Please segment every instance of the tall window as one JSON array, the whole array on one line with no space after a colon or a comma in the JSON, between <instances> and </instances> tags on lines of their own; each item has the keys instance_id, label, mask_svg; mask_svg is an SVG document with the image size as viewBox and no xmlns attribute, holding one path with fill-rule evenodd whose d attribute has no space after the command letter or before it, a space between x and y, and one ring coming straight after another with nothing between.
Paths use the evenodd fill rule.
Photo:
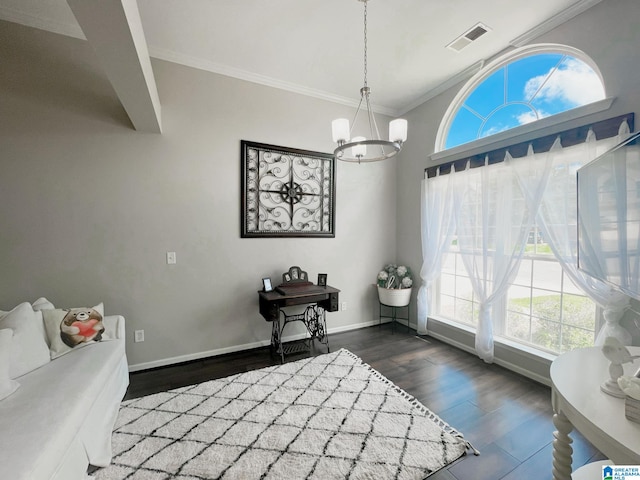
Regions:
<instances>
[{"instance_id":1,"label":"tall window","mask_svg":"<svg viewBox=\"0 0 640 480\"><path fill-rule=\"evenodd\" d=\"M605 89L599 72L591 60L579 51L566 47L543 48L539 46L520 50L510 54L495 62L469 82L453 101L442 122L435 150L451 148L591 103L605 98ZM547 241L535 226L529 237L517 274L509 286L503 301L493 305L493 309L502 312L494 317L502 319L493 325L494 333L498 336L554 353L560 353L575 348L594 345L596 324L596 304L573 283L553 254ZM472 283L464 266L456 237L454 239L435 287L435 316L473 327L478 325L480 302L473 292Z\"/></svg>"},{"instance_id":2,"label":"tall window","mask_svg":"<svg viewBox=\"0 0 640 480\"><path fill-rule=\"evenodd\" d=\"M592 346L595 339L595 324L596 304L575 286L552 255L544 254L527 253L522 260L517 276L508 292L506 321L502 333L504 337L523 342L553 352L564 352L575 348Z\"/></svg>"},{"instance_id":3,"label":"tall window","mask_svg":"<svg viewBox=\"0 0 640 480\"><path fill-rule=\"evenodd\" d=\"M530 235L518 273L507 293L506 303L497 307L506 311L504 324L496 325L495 334L505 338L553 353L559 353L581 347L592 346L595 338L595 322L596 304L578 289L564 272L539 233L535 230ZM474 294L455 239L444 263L437 291L436 316L473 327L478 321L479 303Z\"/></svg>"},{"instance_id":4,"label":"tall window","mask_svg":"<svg viewBox=\"0 0 640 480\"><path fill-rule=\"evenodd\" d=\"M447 149L507 130L605 98L605 89L597 68L581 52L565 47L558 47L541 51L539 47L519 51L500 60L470 82L454 101L445 119L445 139L443 147Z\"/></svg>"}]
</instances>

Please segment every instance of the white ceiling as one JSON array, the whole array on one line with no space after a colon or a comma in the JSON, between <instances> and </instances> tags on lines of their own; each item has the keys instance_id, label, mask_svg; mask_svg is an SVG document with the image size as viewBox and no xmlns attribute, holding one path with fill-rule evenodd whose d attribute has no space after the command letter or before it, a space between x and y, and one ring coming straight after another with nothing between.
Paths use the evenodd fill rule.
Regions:
<instances>
[{"instance_id":1,"label":"white ceiling","mask_svg":"<svg viewBox=\"0 0 640 480\"><path fill-rule=\"evenodd\" d=\"M363 2L352 0L137 0L149 52L152 56L252 81L349 104L357 101L363 78ZM393 115L404 113L455 80L465 78L463 72L473 72L473 66L503 50L523 43L521 36L533 37L591 7L601 0L441 0L370 0L368 4L368 80L376 110ZM0 18L63 34L85 38L66 0L0 0ZM451 51L445 46L480 22L492 30L460 52Z\"/></svg>"}]
</instances>

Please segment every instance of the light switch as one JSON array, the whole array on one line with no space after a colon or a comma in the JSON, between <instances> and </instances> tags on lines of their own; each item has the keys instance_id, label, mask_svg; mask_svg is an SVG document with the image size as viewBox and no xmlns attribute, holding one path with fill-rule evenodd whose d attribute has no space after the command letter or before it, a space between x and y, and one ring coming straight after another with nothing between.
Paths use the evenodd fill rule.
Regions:
<instances>
[{"instance_id":1,"label":"light switch","mask_svg":"<svg viewBox=\"0 0 640 480\"><path fill-rule=\"evenodd\" d=\"M167 257L166 255L167 260L167 264L176 264L177 262L176 256L176 252L167 252Z\"/></svg>"}]
</instances>

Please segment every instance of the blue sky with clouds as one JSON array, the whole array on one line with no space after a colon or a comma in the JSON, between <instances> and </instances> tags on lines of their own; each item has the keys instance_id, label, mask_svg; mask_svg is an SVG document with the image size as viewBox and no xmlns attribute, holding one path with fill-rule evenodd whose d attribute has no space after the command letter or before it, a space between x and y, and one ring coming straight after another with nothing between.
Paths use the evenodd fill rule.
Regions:
<instances>
[{"instance_id":1,"label":"blue sky with clouds","mask_svg":"<svg viewBox=\"0 0 640 480\"><path fill-rule=\"evenodd\" d=\"M445 148L449 148L506 130L604 98L605 94L601 80L595 71L584 62L573 57L557 53L546 53L533 55L519 59L504 66L492 73L471 92L454 118L448 134Z\"/></svg>"}]
</instances>

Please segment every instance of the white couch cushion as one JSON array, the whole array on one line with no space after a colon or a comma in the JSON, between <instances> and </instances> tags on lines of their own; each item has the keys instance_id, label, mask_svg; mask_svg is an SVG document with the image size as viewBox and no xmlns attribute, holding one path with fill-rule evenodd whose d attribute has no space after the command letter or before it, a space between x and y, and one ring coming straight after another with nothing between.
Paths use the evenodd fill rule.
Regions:
<instances>
[{"instance_id":1,"label":"white couch cushion","mask_svg":"<svg viewBox=\"0 0 640 480\"><path fill-rule=\"evenodd\" d=\"M54 305L45 298L40 296L34 303L33 301L32 307L34 311L41 311L45 309L55 309ZM44 322L40 322L39 329L48 346L49 345L44 326Z\"/></svg>"},{"instance_id":2,"label":"white couch cushion","mask_svg":"<svg viewBox=\"0 0 640 480\"><path fill-rule=\"evenodd\" d=\"M28 302L24 302L5 314L0 320L0 329L11 329L13 333L10 351L10 357L9 374L12 379L19 377L48 363L50 359L48 346L42 337L39 324L42 325L42 313L34 311Z\"/></svg>"},{"instance_id":3,"label":"white couch cushion","mask_svg":"<svg viewBox=\"0 0 640 480\"><path fill-rule=\"evenodd\" d=\"M55 306L49 301L44 297L41 297L37 299L37 300L33 302L32 306L35 311L37 311L47 309L55 309Z\"/></svg>"},{"instance_id":4,"label":"white couch cushion","mask_svg":"<svg viewBox=\"0 0 640 480\"><path fill-rule=\"evenodd\" d=\"M82 441L84 435L89 436L91 431L98 436L98 430L94 426L92 416L99 417L100 421L112 414L106 411L101 401L110 397L116 410L128 383L124 340L91 344L75 352L52 361L44 368L38 369L20 379L21 387L15 394L0 402L0 452L12 461L0 461L0 479L27 480L56 478L62 480L76 479L69 476L52 475L60 466L61 462L84 464L86 472L87 457L92 455ZM109 380L116 371L120 371L123 364L125 369L116 387L106 388L113 383ZM102 407L97 410L92 409L97 402ZM87 425L91 426L88 431L83 431Z\"/></svg>"},{"instance_id":5,"label":"white couch cushion","mask_svg":"<svg viewBox=\"0 0 640 480\"><path fill-rule=\"evenodd\" d=\"M17 381L11 379L9 375L10 356L10 352L13 334L13 331L9 329L0 330L0 401L13 393L18 389L19 385Z\"/></svg>"}]
</instances>

